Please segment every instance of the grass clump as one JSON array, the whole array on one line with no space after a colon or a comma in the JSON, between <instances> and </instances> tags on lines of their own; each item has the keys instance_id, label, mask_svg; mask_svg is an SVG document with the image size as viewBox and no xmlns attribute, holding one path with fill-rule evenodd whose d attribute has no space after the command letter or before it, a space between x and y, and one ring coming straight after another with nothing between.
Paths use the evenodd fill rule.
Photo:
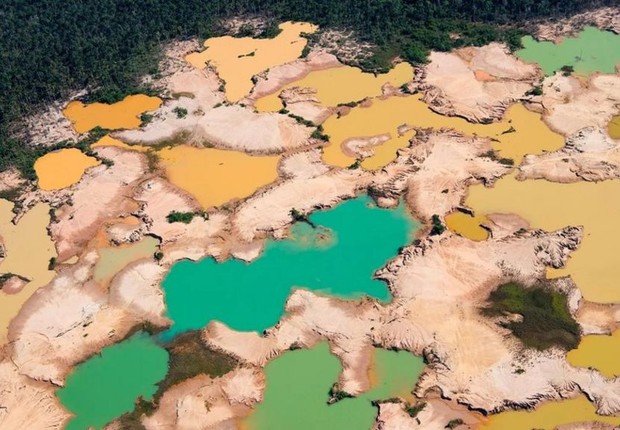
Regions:
<instances>
[{"instance_id":1,"label":"grass clump","mask_svg":"<svg viewBox=\"0 0 620 430\"><path fill-rule=\"evenodd\" d=\"M311 138L321 140L326 142L329 141L329 135L325 134L323 128L320 124L311 134Z\"/></svg>"},{"instance_id":2,"label":"grass clump","mask_svg":"<svg viewBox=\"0 0 620 430\"><path fill-rule=\"evenodd\" d=\"M426 406L426 402L418 402L412 405L408 403L407 403L405 407L405 411L409 414L410 417L415 418Z\"/></svg>"},{"instance_id":3,"label":"grass clump","mask_svg":"<svg viewBox=\"0 0 620 430\"><path fill-rule=\"evenodd\" d=\"M154 118L152 114L147 113L143 113L140 115L141 125L142 126L144 126L152 122L153 118Z\"/></svg>"},{"instance_id":4,"label":"grass clump","mask_svg":"<svg viewBox=\"0 0 620 430\"><path fill-rule=\"evenodd\" d=\"M178 106L173 109L173 112L176 114L177 118L181 119L186 117L188 113L187 109Z\"/></svg>"},{"instance_id":5,"label":"grass clump","mask_svg":"<svg viewBox=\"0 0 620 430\"><path fill-rule=\"evenodd\" d=\"M188 224L192 221L195 215L193 212L185 212L171 211L166 217L167 221L170 223L179 222L183 223Z\"/></svg>"},{"instance_id":6,"label":"grass clump","mask_svg":"<svg viewBox=\"0 0 620 430\"><path fill-rule=\"evenodd\" d=\"M510 330L526 347L544 350L553 347L557 347L567 350L576 349L580 340L580 328L578 324L569 312L566 294L540 286L527 288L517 282L511 282L500 286L490 294L487 306L482 309L483 315L495 317L516 314L521 315L522 321L509 321L499 323L504 327Z\"/></svg>"},{"instance_id":7,"label":"grass clump","mask_svg":"<svg viewBox=\"0 0 620 430\"><path fill-rule=\"evenodd\" d=\"M172 211L165 217L169 223L179 222L183 223L188 224L192 221L195 216L202 216L205 220L208 219L208 213L203 211L191 212L186 212Z\"/></svg>"},{"instance_id":8,"label":"grass clump","mask_svg":"<svg viewBox=\"0 0 620 430\"><path fill-rule=\"evenodd\" d=\"M565 65L561 67L560 70L562 73L562 75L566 77L571 75L574 71L574 67L570 65Z\"/></svg>"},{"instance_id":9,"label":"grass clump","mask_svg":"<svg viewBox=\"0 0 620 430\"><path fill-rule=\"evenodd\" d=\"M430 230L430 235L440 235L445 231L445 227L442 223L440 217L436 214L434 214L431 219L432 225L431 232Z\"/></svg>"},{"instance_id":10,"label":"grass clump","mask_svg":"<svg viewBox=\"0 0 620 430\"><path fill-rule=\"evenodd\" d=\"M464 421L460 418L456 418L458 419L453 419L449 421L445 428L449 429L453 429L459 426L464 424Z\"/></svg>"},{"instance_id":11,"label":"grass clump","mask_svg":"<svg viewBox=\"0 0 620 430\"><path fill-rule=\"evenodd\" d=\"M526 95L535 96L539 96L543 95L543 90L542 86L536 86L526 92Z\"/></svg>"}]
</instances>

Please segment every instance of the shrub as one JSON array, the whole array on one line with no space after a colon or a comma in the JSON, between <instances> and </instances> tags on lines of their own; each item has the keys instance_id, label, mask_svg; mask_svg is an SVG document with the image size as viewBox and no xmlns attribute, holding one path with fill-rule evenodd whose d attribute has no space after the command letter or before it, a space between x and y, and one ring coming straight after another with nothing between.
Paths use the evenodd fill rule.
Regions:
<instances>
[{"instance_id":1,"label":"shrub","mask_svg":"<svg viewBox=\"0 0 620 430\"><path fill-rule=\"evenodd\" d=\"M187 109L180 107L179 108L178 106L174 108L173 111L179 119L184 118L186 117L188 113Z\"/></svg>"},{"instance_id":2,"label":"shrub","mask_svg":"<svg viewBox=\"0 0 620 430\"><path fill-rule=\"evenodd\" d=\"M445 428L452 429L464 424L464 422L462 419L458 418L457 419L453 419L449 421Z\"/></svg>"},{"instance_id":3,"label":"shrub","mask_svg":"<svg viewBox=\"0 0 620 430\"><path fill-rule=\"evenodd\" d=\"M542 86L536 86L526 92L526 95L535 96L539 96L543 94L543 90Z\"/></svg>"},{"instance_id":4,"label":"shrub","mask_svg":"<svg viewBox=\"0 0 620 430\"><path fill-rule=\"evenodd\" d=\"M430 230L430 235L440 235L445 231L445 227L442 223L440 218L438 215L434 214L431 219L432 225L431 232Z\"/></svg>"},{"instance_id":5,"label":"shrub","mask_svg":"<svg viewBox=\"0 0 620 430\"><path fill-rule=\"evenodd\" d=\"M410 417L415 418L418 414L420 412L426 407L426 402L418 402L414 405L408 404L405 406L405 410L409 415Z\"/></svg>"},{"instance_id":6,"label":"shrub","mask_svg":"<svg viewBox=\"0 0 620 430\"><path fill-rule=\"evenodd\" d=\"M153 118L153 114L143 113L140 115L141 125L142 126L143 126L151 122Z\"/></svg>"},{"instance_id":7,"label":"shrub","mask_svg":"<svg viewBox=\"0 0 620 430\"><path fill-rule=\"evenodd\" d=\"M563 76L570 76L574 71L574 67L570 65L565 65L561 67L560 70L561 71Z\"/></svg>"},{"instance_id":8,"label":"shrub","mask_svg":"<svg viewBox=\"0 0 620 430\"><path fill-rule=\"evenodd\" d=\"M167 221L170 223L179 222L183 223L188 224L192 221L195 215L194 212L185 212L171 211L166 217Z\"/></svg>"}]
</instances>

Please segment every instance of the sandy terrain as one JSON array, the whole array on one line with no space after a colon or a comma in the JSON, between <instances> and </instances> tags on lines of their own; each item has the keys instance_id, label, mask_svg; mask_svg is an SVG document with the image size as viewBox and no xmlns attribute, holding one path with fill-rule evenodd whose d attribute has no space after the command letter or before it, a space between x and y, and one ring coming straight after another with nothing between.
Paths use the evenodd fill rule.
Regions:
<instances>
[{"instance_id":1,"label":"sandy terrain","mask_svg":"<svg viewBox=\"0 0 620 430\"><path fill-rule=\"evenodd\" d=\"M82 178L80 182L70 188L68 201L62 199L56 210L57 222L50 224L50 231L56 245L59 263L82 252L89 241L107 219L116 218L133 210L136 204L127 197L134 181L138 180L144 173L146 169L146 159L138 153L131 151L125 151L112 147L97 148L97 153L104 157L114 159L114 165L110 167L102 165L90 169ZM49 194L53 199L55 194ZM56 196L63 195L59 192ZM53 202L52 206L57 207Z\"/></svg>"},{"instance_id":2,"label":"sandy terrain","mask_svg":"<svg viewBox=\"0 0 620 430\"><path fill-rule=\"evenodd\" d=\"M5 191L11 190L20 187L24 185L26 181L22 177L20 173L15 169L9 169L0 173L0 192Z\"/></svg>"},{"instance_id":3,"label":"sandy terrain","mask_svg":"<svg viewBox=\"0 0 620 430\"><path fill-rule=\"evenodd\" d=\"M501 118L509 105L523 97L540 76L536 66L523 63L510 54L504 45L494 43L480 48L476 47L466 48L449 53L431 52L429 64L424 67L424 72L420 80L420 88L424 93L424 100L433 111L449 116L461 116L473 122L490 122Z\"/></svg>"},{"instance_id":4,"label":"sandy terrain","mask_svg":"<svg viewBox=\"0 0 620 430\"><path fill-rule=\"evenodd\" d=\"M212 255L218 257L223 254L224 244L223 236L227 236L225 231L229 217L223 213L211 213L208 220L196 215L189 224L179 223L169 223L165 218L171 211L192 212L198 210L199 206L194 200L161 178L153 178L145 181L138 187L134 199L140 203L140 210L136 213L144 222L144 233L155 235L162 240L161 248L164 254L162 262L167 265L184 258L197 260L207 255Z\"/></svg>"},{"instance_id":5,"label":"sandy terrain","mask_svg":"<svg viewBox=\"0 0 620 430\"><path fill-rule=\"evenodd\" d=\"M370 174L358 170L331 170L323 175L308 177L307 173L304 177L296 177L285 181L271 188L248 199L239 206L232 218L232 227L240 240L247 242L269 235L281 239L292 221L290 211L294 208L302 213L307 213L318 208L330 207L347 198L353 197L369 184ZM316 169L315 162L309 161L312 165L311 171Z\"/></svg>"},{"instance_id":6,"label":"sandy terrain","mask_svg":"<svg viewBox=\"0 0 620 430\"><path fill-rule=\"evenodd\" d=\"M267 113L259 114L239 105L229 106L223 105L213 109L213 105L206 106L202 105L199 109L191 111L183 118L177 118L176 113L172 112L175 102L165 105L164 110L170 110L161 121L154 121L142 129L125 131L116 136L128 142L148 145L177 139L189 143L224 149L230 149L262 154L273 154L307 145L312 129L299 124L292 118L274 113Z\"/></svg>"},{"instance_id":7,"label":"sandy terrain","mask_svg":"<svg viewBox=\"0 0 620 430\"><path fill-rule=\"evenodd\" d=\"M164 310L163 295L159 288L159 284L166 270L153 262L145 260L132 264L115 276L107 291L91 280L92 271L98 255L94 252L88 252L77 264L63 271L48 285L38 290L23 307L20 313L11 323L9 334L11 360L18 368L20 373L36 380L48 381L62 386L64 378L74 365L82 361L106 346L122 340L133 327L140 323L148 321L156 326L163 326L169 323L163 316Z\"/></svg>"},{"instance_id":8,"label":"sandy terrain","mask_svg":"<svg viewBox=\"0 0 620 430\"><path fill-rule=\"evenodd\" d=\"M379 403L379 413L373 430L408 430L413 429L436 430L442 430L446 428L446 424L452 420L457 419L461 419L464 424L455 428L461 430L475 428L483 419L481 414L470 411L465 407L461 405L441 399L438 395L431 394L424 399L425 404L424 408L413 418L405 412L403 403L397 403L387 402Z\"/></svg>"},{"instance_id":9,"label":"sandy terrain","mask_svg":"<svg viewBox=\"0 0 620 430\"><path fill-rule=\"evenodd\" d=\"M530 285L543 277L547 267L560 268L580 243L582 230L571 226L555 232L532 231L519 216L490 214L485 225L493 233L487 241L474 242L448 232L427 238L429 219L435 214L442 217L461 206L470 184L490 184L513 169L489 157L491 140L464 136L454 131L399 130L416 134L408 147L399 150L397 159L378 171L327 167L310 128L283 114L254 112L252 103L313 71L339 66L331 50L349 59L363 57L368 46L356 44L353 34L326 32L311 55L258 74L251 95L234 105L226 104L221 80L211 68L195 69L183 57L198 46L195 40L169 45L161 65L163 77L150 83L163 90L168 99L143 128L115 133L116 137L131 143L153 144L175 140L256 154L282 154L276 183L261 188L250 197L210 211L207 219L197 215L189 224L167 222L170 211L196 212L202 208L196 199L148 169L144 153L111 147L96 148L99 155L115 162L111 165L91 168L77 184L59 192L30 191L23 199L27 208L42 200L54 206L56 221L49 224L60 262L54 280L33 294L10 325L9 340L0 363L0 428L60 428L68 416L55 400L53 384L61 385L71 368L106 346L119 341L144 321L159 326L168 325L160 283L174 261L212 256L220 260L232 256L250 261L260 256L266 238L284 238L292 222L291 209L307 214L368 191L380 206L393 207L404 197L410 209L425 225L418 234L419 242L405 248L376 275L387 282L394 299L386 305L371 299L344 301L298 288L287 300L285 317L262 335L237 332L215 321L203 330L206 343L236 356L244 365L221 378L195 377L172 387L164 395L156 412L142 421L146 428L233 429L262 397L264 388L263 366L291 348L309 347L325 339L344 367L338 384L346 393L359 394L369 389L368 371L374 346L402 349L424 356L428 364L414 394L428 403L415 419L406 414L403 403L381 403L375 430L443 429L449 420L460 417L472 428L481 418L466 407L492 412L534 406L543 401L586 393L602 414L620 413L620 379L607 379L596 371L569 367L562 351L554 349L543 352L527 350L496 321L481 316L478 309L498 284L514 280ZM548 124L568 138L565 149L524 158L519 177L564 182L620 178L618 144L603 131L620 103L620 75L595 75L587 81L558 75L545 79L543 96L533 100ZM494 121L540 79L540 71L510 56L502 44L432 54L430 62L411 87L420 87L433 111L478 122ZM144 259L128 265L103 286L92 279L98 256L96 246L137 241L148 234L161 239L162 260ZM549 286L569 294L570 308L586 334L612 332L620 327L620 307L587 303L570 279L560 279ZM60 106L31 119L29 139L36 144L49 144L63 136L76 138L69 122L58 117ZM318 105L312 88L291 88L281 94L289 111L320 124L332 111ZM617 14L607 10L539 29L541 37L565 36L590 19L617 28ZM344 148L354 156L370 154L386 135L347 140ZM0 177L0 191L22 184L14 171ZM24 281L13 278L4 283L2 294L18 292ZM393 87L384 96L397 94Z\"/></svg>"},{"instance_id":10,"label":"sandy terrain","mask_svg":"<svg viewBox=\"0 0 620 430\"><path fill-rule=\"evenodd\" d=\"M618 114L618 106L620 102L620 75L595 75L585 82L571 76L566 77L561 74L546 78L543 84L543 96L542 103L545 109L544 120L551 128L567 137L586 127L597 127L606 131L607 125L614 115Z\"/></svg>"},{"instance_id":11,"label":"sandy terrain","mask_svg":"<svg viewBox=\"0 0 620 430\"><path fill-rule=\"evenodd\" d=\"M520 168L518 179L545 179L556 182L568 183L582 181L599 181L620 178L620 149L618 141L612 139L600 129L593 127L587 127L578 131L566 140L565 147L557 151L538 155L530 155L526 156Z\"/></svg>"},{"instance_id":12,"label":"sandy terrain","mask_svg":"<svg viewBox=\"0 0 620 430\"><path fill-rule=\"evenodd\" d=\"M14 127L14 136L26 142L31 145L37 145L49 146L64 141L77 142L79 135L75 130L70 120L65 117L63 113L64 103L57 102L49 105L41 112L25 118L19 125ZM73 95L72 99L84 95L84 91Z\"/></svg>"},{"instance_id":13,"label":"sandy terrain","mask_svg":"<svg viewBox=\"0 0 620 430\"><path fill-rule=\"evenodd\" d=\"M7 279L0 283L0 290L2 293L10 295L19 293L26 285L29 281L28 279L18 275L10 275Z\"/></svg>"},{"instance_id":14,"label":"sandy terrain","mask_svg":"<svg viewBox=\"0 0 620 430\"><path fill-rule=\"evenodd\" d=\"M17 369L7 358L0 362L0 428L7 430L37 429L60 430L65 422L70 416L60 405L55 396L54 387L48 384L34 381L20 374Z\"/></svg>"},{"instance_id":15,"label":"sandy terrain","mask_svg":"<svg viewBox=\"0 0 620 430\"><path fill-rule=\"evenodd\" d=\"M304 290L295 291L287 303L287 316L273 329L267 331L264 337L246 333L236 333L221 324L213 323L207 329L206 335L212 345L233 354L248 363L260 364L292 346L310 346L319 339L326 339L343 364L344 370L340 378L341 385L347 392L358 393L366 388L369 351L372 345L405 349L425 356L429 365L415 392L421 397L433 387L438 387L445 397L473 407L495 412L518 405L534 405L542 400L577 395L577 385L593 399L600 413L609 414L620 410L619 381L607 380L597 372L569 367L559 350L540 352L520 348L518 342L491 321L480 316L477 308L495 286L508 280L518 280L527 284L542 276L546 267L559 267L565 262L569 252L577 247L582 232L574 227L553 233L529 232L499 240L473 242L451 235L425 240L418 246L407 247L377 275L387 280L395 300L385 307L370 300L354 303L319 296ZM570 284L559 282L557 288L575 288ZM574 309L580 295L575 291L577 295L571 302ZM525 368L525 373L514 373L516 367Z\"/></svg>"},{"instance_id":16,"label":"sandy terrain","mask_svg":"<svg viewBox=\"0 0 620 430\"><path fill-rule=\"evenodd\" d=\"M255 75L256 82L248 99L253 102L266 95L274 93L285 85L303 78L313 71L336 67L340 67L341 64L335 56L321 51L313 51L304 59L299 59L292 62L270 68L268 71Z\"/></svg>"},{"instance_id":17,"label":"sandy terrain","mask_svg":"<svg viewBox=\"0 0 620 430\"><path fill-rule=\"evenodd\" d=\"M143 418L142 423L147 430L171 429L200 430L236 428L235 421L249 414L256 403L262 400L262 393L264 389L264 376L261 369L243 368L238 368L220 378L211 378L205 375L198 376L175 385L164 394L160 401L159 407L153 415Z\"/></svg>"},{"instance_id":18,"label":"sandy terrain","mask_svg":"<svg viewBox=\"0 0 620 430\"><path fill-rule=\"evenodd\" d=\"M427 221L435 214L444 216L458 206L466 195L468 187L476 182L491 185L498 178L508 173L511 168L482 155L492 150L490 140L464 136L456 132L442 132L430 133L418 132L410 147L401 151L396 162L400 164L415 163L418 168L408 178L404 185L407 201L419 219Z\"/></svg>"}]
</instances>

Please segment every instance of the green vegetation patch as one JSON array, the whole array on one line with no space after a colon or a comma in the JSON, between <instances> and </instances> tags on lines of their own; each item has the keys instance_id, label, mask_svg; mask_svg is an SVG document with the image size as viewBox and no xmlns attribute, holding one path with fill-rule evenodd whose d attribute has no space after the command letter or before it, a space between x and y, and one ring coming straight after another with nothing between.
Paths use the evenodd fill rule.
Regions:
<instances>
[{"instance_id":1,"label":"green vegetation patch","mask_svg":"<svg viewBox=\"0 0 620 430\"><path fill-rule=\"evenodd\" d=\"M165 217L169 223L179 222L183 223L188 224L192 221L195 216L200 216L204 218L204 219L208 219L208 213L202 211L190 212L186 212L172 211Z\"/></svg>"},{"instance_id":2,"label":"green vegetation patch","mask_svg":"<svg viewBox=\"0 0 620 430\"><path fill-rule=\"evenodd\" d=\"M208 375L212 377L220 377L234 369L238 364L236 360L230 356L221 352L212 349L205 344L201 337L201 331L191 331L179 335L166 346L170 356L168 373L165 379L159 383L159 387L154 397L157 401L167 389L178 383L202 374Z\"/></svg>"},{"instance_id":3,"label":"green vegetation patch","mask_svg":"<svg viewBox=\"0 0 620 430\"><path fill-rule=\"evenodd\" d=\"M576 349L580 340L580 328L578 324L569 312L566 295L541 285L534 286L528 288L516 282L511 282L500 286L490 294L487 305L482 309L483 315L494 317L508 316L512 314L521 315L522 321L515 320L501 323L502 326L510 330L526 347L544 350L553 347L557 347L567 350Z\"/></svg>"},{"instance_id":4,"label":"green vegetation patch","mask_svg":"<svg viewBox=\"0 0 620 430\"><path fill-rule=\"evenodd\" d=\"M432 225L431 232L430 230L430 235L440 235L444 232L446 228L445 227L442 223L440 217L436 214L434 214L431 219Z\"/></svg>"}]
</instances>

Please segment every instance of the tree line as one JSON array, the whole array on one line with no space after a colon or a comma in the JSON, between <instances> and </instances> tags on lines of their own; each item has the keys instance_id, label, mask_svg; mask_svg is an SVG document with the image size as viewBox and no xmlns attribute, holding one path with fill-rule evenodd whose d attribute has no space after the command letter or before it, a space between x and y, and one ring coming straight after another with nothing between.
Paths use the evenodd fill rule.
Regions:
<instances>
[{"instance_id":1,"label":"tree line","mask_svg":"<svg viewBox=\"0 0 620 430\"><path fill-rule=\"evenodd\" d=\"M138 90L138 77L147 73L156 74L161 44L172 39L196 37L205 38L221 34L220 19L242 15L259 15L275 21L293 20L314 22L325 28L343 28L355 30L360 37L379 46L374 56L361 66L368 69L383 71L390 59L399 55L412 62L423 62L429 49L447 50L457 46L482 44L499 39L517 47L519 41L521 24L535 18L565 15L590 7L606 4L618 4L620 0L334 0L88 0L60 2L56 0L4 0L0 5L0 156L0 171L12 164L26 165L23 144L9 139L9 126L22 116L36 111L43 103L66 98L71 91L87 87L100 89L89 96L94 100L112 102ZM456 39L449 36L457 32L461 37Z\"/></svg>"}]
</instances>

